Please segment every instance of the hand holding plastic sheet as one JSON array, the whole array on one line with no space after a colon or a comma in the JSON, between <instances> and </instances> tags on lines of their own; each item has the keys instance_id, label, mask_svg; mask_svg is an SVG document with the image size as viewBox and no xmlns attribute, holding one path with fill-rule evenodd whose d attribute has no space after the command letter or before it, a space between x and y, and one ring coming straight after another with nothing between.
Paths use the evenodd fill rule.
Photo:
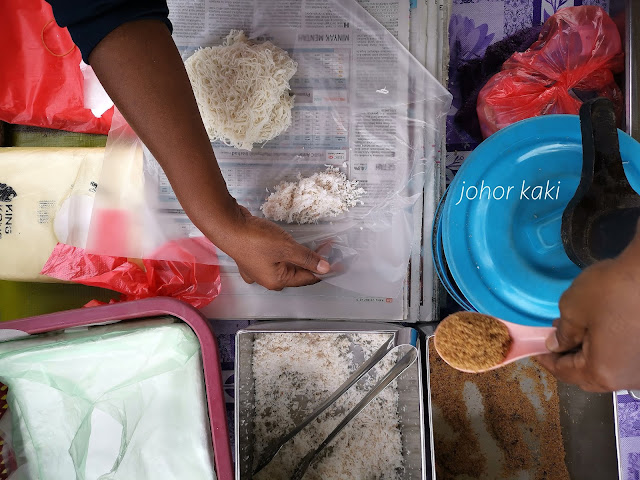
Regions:
<instances>
[{"instance_id":1,"label":"hand holding plastic sheet","mask_svg":"<svg viewBox=\"0 0 640 480\"><path fill-rule=\"evenodd\" d=\"M544 24L539 40L523 53L516 53L503 65L503 69L488 82L479 94L477 109L483 136L486 138L500 129L524 119L545 114L578 114L583 101L597 97L605 97L613 101L618 110L618 118L621 119L623 96L614 79L614 74L622 72L624 67L624 58L620 36L617 26L602 8L593 6L580 6L561 9Z\"/></svg>"},{"instance_id":2,"label":"hand holding plastic sheet","mask_svg":"<svg viewBox=\"0 0 640 480\"><path fill-rule=\"evenodd\" d=\"M9 386L8 413L0 421L0 436L7 442L14 454L16 469L8 480L124 480L150 478L183 478L191 480L215 479L199 344L194 332L184 323L126 330L121 326L100 327L88 331L33 337L0 343L0 381Z\"/></svg>"},{"instance_id":3,"label":"hand holding plastic sheet","mask_svg":"<svg viewBox=\"0 0 640 480\"><path fill-rule=\"evenodd\" d=\"M332 0L320 6L300 5L284 21L278 12L291 8L290 1L254 2L252 11L247 13L253 24L247 32L252 38L267 39L287 50L298 64L298 72L290 81L296 98L291 127L279 137L248 153L217 143L212 144L230 192L256 216L270 191L283 180L294 181L298 175L308 176L331 165L338 167L367 191L364 202L341 217L308 225L280 225L299 242L313 249L331 244L328 260L335 264L339 258L341 273L324 279L329 283L368 295L389 297L396 293L406 273L414 230L413 209L423 190L425 178L434 172L433 158L440 133L441 120L448 110L451 96L404 47L354 0L344 1ZM106 231L100 225L100 211L119 211L120 223L127 226L119 232L128 241L124 251L90 242L101 237L90 233L89 252L136 258L149 258L160 245L174 239L202 235L188 220L172 191L168 180L155 160L135 137L124 134L123 122L116 118L108 141L105 161L91 227L92 232ZM180 33L173 36L185 59L199 47L221 44L221 40L232 28L247 27L245 19L234 19L235 25L222 24L226 17L215 16L203 29L187 37ZM144 193L130 189L122 182L134 185L122 175L144 173ZM199 262L233 265L232 259L220 255L218 259L198 258ZM170 5L173 22L180 20L182 4ZM306 20L308 14L317 20Z\"/></svg>"}]
</instances>

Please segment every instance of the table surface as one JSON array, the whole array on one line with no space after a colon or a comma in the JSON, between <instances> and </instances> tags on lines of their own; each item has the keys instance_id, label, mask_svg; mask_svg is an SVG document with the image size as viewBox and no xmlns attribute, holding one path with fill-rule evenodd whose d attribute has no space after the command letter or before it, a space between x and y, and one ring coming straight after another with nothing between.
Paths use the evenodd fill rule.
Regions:
<instances>
[{"instance_id":1,"label":"table surface","mask_svg":"<svg viewBox=\"0 0 640 480\"><path fill-rule=\"evenodd\" d=\"M489 45L519 30L536 24L559 8L588 4L602 6L615 16L624 9L624 0L453 0L451 26L456 22L467 22L464 28L452 29L449 41L450 46L457 44L459 48L451 48L450 77L448 87L454 95L453 107L447 120L447 146L446 167L447 181L451 180L467 156L478 145L469 136L455 127L452 120L456 110L460 106L458 81L456 71L461 61L481 57ZM15 284L11 282L0 282L0 321L80 307L93 298L108 300L112 295L108 292L93 288L74 285L30 284ZM19 126L5 126L4 132L0 131L0 146L105 146L106 136L79 134ZM632 402L630 397L622 395L619 399L618 409L620 413L624 452L623 480L640 479L640 402ZM234 419L233 414L235 333L238 329L246 327L250 322L236 321L213 321L213 326L218 338L223 374L223 379L231 439L233 444ZM460 309L449 297L443 306L442 315ZM16 306L8 309L9 304Z\"/></svg>"}]
</instances>

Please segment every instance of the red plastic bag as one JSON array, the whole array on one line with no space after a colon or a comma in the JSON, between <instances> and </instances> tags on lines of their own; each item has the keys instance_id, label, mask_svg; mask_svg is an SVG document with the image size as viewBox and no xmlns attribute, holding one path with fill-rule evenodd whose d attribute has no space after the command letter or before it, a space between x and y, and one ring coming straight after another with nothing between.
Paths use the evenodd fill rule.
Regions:
<instances>
[{"instance_id":1,"label":"red plastic bag","mask_svg":"<svg viewBox=\"0 0 640 480\"><path fill-rule=\"evenodd\" d=\"M502 71L492 77L479 94L477 110L484 138L509 125L524 119L547 114L578 114L583 100L594 97L606 97L613 101L618 111L618 119L622 114L623 97L613 75L624 70L624 59L620 34L614 22L602 8L593 6L581 6L561 9L544 24L538 41L527 51L514 54L503 66Z\"/></svg>"},{"instance_id":2,"label":"red plastic bag","mask_svg":"<svg viewBox=\"0 0 640 480\"><path fill-rule=\"evenodd\" d=\"M209 304L220 292L221 284L219 266L194 263L195 258L190 252L208 249L211 255L215 256L215 247L204 237L182 239L165 245L161 250L171 250L172 258L178 258L182 261L142 260L145 269L123 257L113 257L89 254L83 249L59 243L42 269L41 274L62 280L114 290L122 294L121 301L125 301L162 296L177 298L197 308L201 308ZM91 306L101 304L94 300L86 306Z\"/></svg>"},{"instance_id":3,"label":"red plastic bag","mask_svg":"<svg viewBox=\"0 0 640 480\"><path fill-rule=\"evenodd\" d=\"M84 106L84 77L80 69L81 53L72 41L67 29L62 29L55 23L51 6L43 0L1 0L0 5L0 120L10 123L73 131L77 132L107 134L111 123L113 107L98 118Z\"/></svg>"}]
</instances>

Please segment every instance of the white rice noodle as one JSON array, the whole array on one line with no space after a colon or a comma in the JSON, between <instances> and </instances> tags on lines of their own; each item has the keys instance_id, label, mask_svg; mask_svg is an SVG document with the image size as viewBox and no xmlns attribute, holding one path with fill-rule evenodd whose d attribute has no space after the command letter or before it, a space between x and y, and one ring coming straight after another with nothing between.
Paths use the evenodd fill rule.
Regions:
<instances>
[{"instance_id":1,"label":"white rice noodle","mask_svg":"<svg viewBox=\"0 0 640 480\"><path fill-rule=\"evenodd\" d=\"M289 81L297 70L297 65L285 51L268 42L256 44L249 41L243 31L232 30L222 45L199 49L184 63L186 67L204 124L210 139L244 150L252 150L254 144L269 141L284 132L291 125L291 110L295 101L289 92L290 88Z\"/></svg>"}]
</instances>

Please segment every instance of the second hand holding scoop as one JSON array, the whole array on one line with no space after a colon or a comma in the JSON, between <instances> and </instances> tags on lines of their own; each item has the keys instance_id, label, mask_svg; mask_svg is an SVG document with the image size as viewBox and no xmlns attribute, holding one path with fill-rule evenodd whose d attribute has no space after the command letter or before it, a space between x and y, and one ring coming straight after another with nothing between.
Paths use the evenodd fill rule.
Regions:
<instances>
[{"instance_id":1,"label":"second hand holding scoop","mask_svg":"<svg viewBox=\"0 0 640 480\"><path fill-rule=\"evenodd\" d=\"M499 368L516 361L527 357L550 353L546 346L546 339L556 331L555 327L532 327L512 323L483 314L471 312L461 312L450 315L444 319L436 329L434 344L437 352L446 363L458 370L468 373L481 373ZM497 333L489 332L487 328L490 324ZM474 357L484 358L482 363L476 362ZM495 357L495 361L491 362L490 357ZM456 339L450 339L455 333Z\"/></svg>"}]
</instances>

